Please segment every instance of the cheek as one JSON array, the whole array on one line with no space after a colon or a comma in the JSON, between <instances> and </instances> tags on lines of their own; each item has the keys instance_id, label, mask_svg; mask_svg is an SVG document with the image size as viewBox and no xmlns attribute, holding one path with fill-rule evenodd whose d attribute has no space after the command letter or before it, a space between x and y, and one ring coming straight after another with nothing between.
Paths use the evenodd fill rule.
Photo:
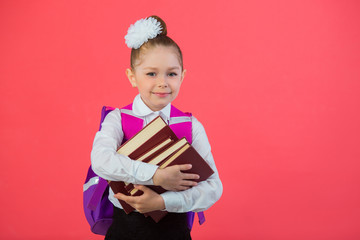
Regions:
<instances>
[{"instance_id":1,"label":"cheek","mask_svg":"<svg viewBox=\"0 0 360 240\"><path fill-rule=\"evenodd\" d=\"M179 82L178 80L177 82L173 84L173 90L178 91L179 91L181 84L180 80Z\"/></svg>"},{"instance_id":2,"label":"cheek","mask_svg":"<svg viewBox=\"0 0 360 240\"><path fill-rule=\"evenodd\" d=\"M151 85L145 82L142 82L139 84L138 85L139 90L144 91L148 91L151 87Z\"/></svg>"}]
</instances>

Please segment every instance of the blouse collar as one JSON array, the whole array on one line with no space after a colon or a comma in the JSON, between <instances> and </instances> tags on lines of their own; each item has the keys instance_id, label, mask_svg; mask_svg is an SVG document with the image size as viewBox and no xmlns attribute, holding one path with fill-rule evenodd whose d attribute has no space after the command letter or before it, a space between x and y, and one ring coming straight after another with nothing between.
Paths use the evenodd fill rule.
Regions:
<instances>
[{"instance_id":1,"label":"blouse collar","mask_svg":"<svg viewBox=\"0 0 360 240\"><path fill-rule=\"evenodd\" d=\"M160 115L164 118L165 117L168 121L170 118L171 103L170 103L162 109L158 111L152 111L143 101L140 96L140 94L138 94L135 98L133 102L132 109L134 113L135 114L142 117L145 117L151 114L155 113L156 115Z\"/></svg>"}]
</instances>

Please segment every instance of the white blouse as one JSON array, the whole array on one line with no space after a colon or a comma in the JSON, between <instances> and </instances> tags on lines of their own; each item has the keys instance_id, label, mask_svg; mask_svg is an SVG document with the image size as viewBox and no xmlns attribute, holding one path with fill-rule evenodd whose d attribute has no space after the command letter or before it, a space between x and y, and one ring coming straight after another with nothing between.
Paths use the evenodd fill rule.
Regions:
<instances>
[{"instance_id":1,"label":"white blouse","mask_svg":"<svg viewBox=\"0 0 360 240\"><path fill-rule=\"evenodd\" d=\"M122 130L120 109L115 109L107 115L102 124L101 130L96 133L91 154L92 169L96 174L105 179L115 181L123 181L136 184L149 185L153 184L152 178L158 166L138 161L135 161L126 156L116 152L122 142L124 135ZM161 194L164 200L166 210L170 212L183 212L194 211L196 212L205 210L212 206L220 197L223 190L211 151L211 148L203 126L195 117L192 117L192 145L197 151L208 163L215 173L205 181L198 183L198 185L187 190L178 192L170 191ZM167 122L170 118L170 113L171 105L169 104L160 111L154 112L146 106L138 94L134 100L132 107L133 113L144 119L144 126L159 115ZM119 201L113 196L114 194L110 188L109 193L109 199L116 207L121 208Z\"/></svg>"}]
</instances>

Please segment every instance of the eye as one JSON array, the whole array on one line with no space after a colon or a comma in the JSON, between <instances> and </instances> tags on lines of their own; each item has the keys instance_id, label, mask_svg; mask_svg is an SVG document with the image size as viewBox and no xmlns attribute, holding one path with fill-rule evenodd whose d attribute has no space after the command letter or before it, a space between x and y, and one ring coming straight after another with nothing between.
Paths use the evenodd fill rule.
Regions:
<instances>
[{"instance_id":1,"label":"eye","mask_svg":"<svg viewBox=\"0 0 360 240\"><path fill-rule=\"evenodd\" d=\"M168 74L170 77L174 77L178 75L177 73L173 72L172 72Z\"/></svg>"},{"instance_id":2,"label":"eye","mask_svg":"<svg viewBox=\"0 0 360 240\"><path fill-rule=\"evenodd\" d=\"M154 72L149 72L145 75L152 77L156 76L156 73Z\"/></svg>"}]
</instances>

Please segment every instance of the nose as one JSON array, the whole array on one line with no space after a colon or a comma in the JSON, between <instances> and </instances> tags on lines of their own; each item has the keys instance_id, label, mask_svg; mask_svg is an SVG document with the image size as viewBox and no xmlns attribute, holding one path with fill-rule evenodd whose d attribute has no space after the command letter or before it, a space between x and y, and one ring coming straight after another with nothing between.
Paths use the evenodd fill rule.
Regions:
<instances>
[{"instance_id":1,"label":"nose","mask_svg":"<svg viewBox=\"0 0 360 240\"><path fill-rule=\"evenodd\" d=\"M169 86L168 85L168 84L166 76L159 76L157 79L157 83L158 87L164 88Z\"/></svg>"}]
</instances>

